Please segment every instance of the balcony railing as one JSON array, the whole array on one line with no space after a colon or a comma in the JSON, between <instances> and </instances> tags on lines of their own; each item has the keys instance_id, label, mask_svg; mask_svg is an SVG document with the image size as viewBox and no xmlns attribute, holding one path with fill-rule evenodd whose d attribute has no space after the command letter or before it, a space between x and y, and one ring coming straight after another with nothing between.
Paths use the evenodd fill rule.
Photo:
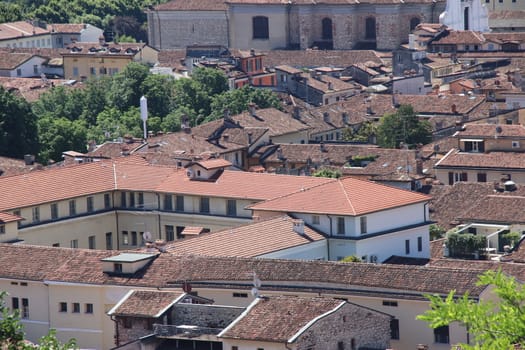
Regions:
<instances>
[{"instance_id":1,"label":"balcony railing","mask_svg":"<svg viewBox=\"0 0 525 350\"><path fill-rule=\"evenodd\" d=\"M224 329L218 328L202 327L190 325L170 325L154 324L154 335L161 337L181 337L192 338L199 337L203 335L217 335Z\"/></svg>"}]
</instances>

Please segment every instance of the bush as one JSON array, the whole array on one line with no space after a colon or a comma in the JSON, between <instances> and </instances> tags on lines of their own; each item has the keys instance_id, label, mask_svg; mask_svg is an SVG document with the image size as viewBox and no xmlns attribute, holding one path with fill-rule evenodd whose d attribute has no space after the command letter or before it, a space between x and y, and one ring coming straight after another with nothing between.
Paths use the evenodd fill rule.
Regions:
<instances>
[{"instance_id":1,"label":"bush","mask_svg":"<svg viewBox=\"0 0 525 350\"><path fill-rule=\"evenodd\" d=\"M508 232L510 233L503 234L502 237L502 244L510 246L512 248L518 243L521 237L521 234L517 232Z\"/></svg>"},{"instance_id":2,"label":"bush","mask_svg":"<svg viewBox=\"0 0 525 350\"><path fill-rule=\"evenodd\" d=\"M436 240L444 237L445 235L445 229L440 226L436 224L431 224L429 228L430 240Z\"/></svg>"},{"instance_id":3,"label":"bush","mask_svg":"<svg viewBox=\"0 0 525 350\"><path fill-rule=\"evenodd\" d=\"M470 258L478 253L480 249L486 248L487 241L485 236L475 235L468 233L464 233L460 234L454 231L450 231L447 234L447 239L446 244L449 250L449 255L452 257L461 257L465 258L468 257Z\"/></svg>"},{"instance_id":4,"label":"bush","mask_svg":"<svg viewBox=\"0 0 525 350\"><path fill-rule=\"evenodd\" d=\"M362 262L362 259L354 255L350 255L352 256L347 256L339 261L342 262L347 262L345 263L352 262Z\"/></svg>"}]
</instances>

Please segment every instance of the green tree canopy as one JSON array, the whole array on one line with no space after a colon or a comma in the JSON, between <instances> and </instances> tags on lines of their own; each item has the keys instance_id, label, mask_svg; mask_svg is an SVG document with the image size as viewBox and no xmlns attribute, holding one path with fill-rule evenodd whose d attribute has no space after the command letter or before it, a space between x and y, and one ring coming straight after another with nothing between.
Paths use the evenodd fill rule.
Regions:
<instances>
[{"instance_id":1,"label":"green tree canopy","mask_svg":"<svg viewBox=\"0 0 525 350\"><path fill-rule=\"evenodd\" d=\"M312 174L313 176L318 177L336 178L340 178L342 174L341 175L341 171L327 168L321 168Z\"/></svg>"},{"instance_id":2,"label":"green tree canopy","mask_svg":"<svg viewBox=\"0 0 525 350\"><path fill-rule=\"evenodd\" d=\"M36 117L33 113L30 106L25 100L14 95L0 86L0 155L15 158L22 158L26 154L38 154L38 138L36 121Z\"/></svg>"},{"instance_id":3,"label":"green tree canopy","mask_svg":"<svg viewBox=\"0 0 525 350\"><path fill-rule=\"evenodd\" d=\"M424 144L429 143L432 139L432 128L429 122L419 120L411 105L401 105L395 114L385 114L381 119L377 129L378 143L381 147L388 148L399 148L401 143L408 145L414 145L420 143Z\"/></svg>"},{"instance_id":4,"label":"green tree canopy","mask_svg":"<svg viewBox=\"0 0 525 350\"><path fill-rule=\"evenodd\" d=\"M79 152L86 152L86 143L87 129L83 120L76 120L72 121L66 118L43 117L38 120L38 129L41 148L38 158L39 161L46 164L51 160L57 161L61 160L62 152L71 150Z\"/></svg>"},{"instance_id":5,"label":"green tree canopy","mask_svg":"<svg viewBox=\"0 0 525 350\"><path fill-rule=\"evenodd\" d=\"M224 92L228 91L228 81L226 76L221 70L213 68L200 68L200 67L193 70L192 75L192 79L201 84L203 88L210 96L220 94Z\"/></svg>"},{"instance_id":6,"label":"green tree canopy","mask_svg":"<svg viewBox=\"0 0 525 350\"><path fill-rule=\"evenodd\" d=\"M479 276L478 286L489 285L493 287L492 292L497 296L497 300L484 300L476 301L467 294L457 298L455 291L451 291L446 298L436 295L426 296L430 301L430 309L416 318L427 322L431 328L436 328L457 322L466 327L472 337L471 344L461 344L462 350L505 350L514 349L513 344L525 344L525 288L512 277L507 276L500 271L487 271Z\"/></svg>"}]
</instances>

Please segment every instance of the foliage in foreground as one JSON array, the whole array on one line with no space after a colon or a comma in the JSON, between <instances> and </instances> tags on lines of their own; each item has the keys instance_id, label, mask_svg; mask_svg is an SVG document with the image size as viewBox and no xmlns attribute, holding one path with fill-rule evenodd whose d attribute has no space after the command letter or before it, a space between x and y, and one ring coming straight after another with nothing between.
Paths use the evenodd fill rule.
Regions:
<instances>
[{"instance_id":1,"label":"foliage in foreground","mask_svg":"<svg viewBox=\"0 0 525 350\"><path fill-rule=\"evenodd\" d=\"M431 308L416 318L427 322L431 328L435 328L448 325L452 323L457 322L466 327L472 338L470 345L460 344L462 350L505 350L514 349L513 344L525 344L525 288L512 277L507 276L500 271L487 271L478 278L477 286L489 285L493 287L492 291L497 297L496 301L484 300L477 301L470 298L468 294L458 297L455 291L451 291L445 299L437 295L427 295Z\"/></svg>"}]
</instances>

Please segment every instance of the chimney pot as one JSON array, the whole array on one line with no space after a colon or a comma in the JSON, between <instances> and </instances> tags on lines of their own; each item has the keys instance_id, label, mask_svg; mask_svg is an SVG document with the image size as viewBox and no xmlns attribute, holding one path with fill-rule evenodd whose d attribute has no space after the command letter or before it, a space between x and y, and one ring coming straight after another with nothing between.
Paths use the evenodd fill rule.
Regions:
<instances>
[{"instance_id":1,"label":"chimney pot","mask_svg":"<svg viewBox=\"0 0 525 350\"><path fill-rule=\"evenodd\" d=\"M300 219L296 219L298 220L293 220L293 231L298 234L300 235L304 235L304 221Z\"/></svg>"}]
</instances>

